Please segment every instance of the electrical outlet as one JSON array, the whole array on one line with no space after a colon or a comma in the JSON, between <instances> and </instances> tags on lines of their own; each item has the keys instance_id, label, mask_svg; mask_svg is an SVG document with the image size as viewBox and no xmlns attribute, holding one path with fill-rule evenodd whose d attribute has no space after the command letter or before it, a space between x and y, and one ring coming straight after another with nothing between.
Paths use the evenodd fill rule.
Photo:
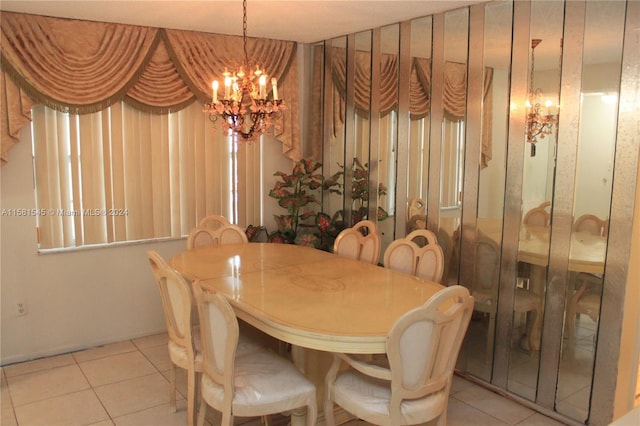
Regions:
<instances>
[{"instance_id":1,"label":"electrical outlet","mask_svg":"<svg viewBox=\"0 0 640 426\"><path fill-rule=\"evenodd\" d=\"M22 316L27 314L27 308L26 303L22 302L18 302L16 306L16 312L17 316Z\"/></svg>"}]
</instances>

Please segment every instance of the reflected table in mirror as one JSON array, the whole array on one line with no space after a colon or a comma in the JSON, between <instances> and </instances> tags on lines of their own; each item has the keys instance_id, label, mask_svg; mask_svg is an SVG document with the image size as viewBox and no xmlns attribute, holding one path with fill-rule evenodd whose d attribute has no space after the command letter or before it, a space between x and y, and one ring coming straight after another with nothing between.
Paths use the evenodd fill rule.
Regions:
<instances>
[{"instance_id":1,"label":"reflected table in mirror","mask_svg":"<svg viewBox=\"0 0 640 426\"><path fill-rule=\"evenodd\" d=\"M324 376L331 359L327 352L336 352L369 354L384 353L387 334L396 320L406 312L424 303L435 293L444 288L441 284L423 280L411 275L339 256L312 248L285 244L249 243L197 248L183 252L173 257L169 264L188 278L200 280L204 287L225 295L239 318L274 338L291 344L294 363L318 386L318 402L322 404L322 392ZM302 420L294 416L291 424L297 424Z\"/></svg>"}]
</instances>

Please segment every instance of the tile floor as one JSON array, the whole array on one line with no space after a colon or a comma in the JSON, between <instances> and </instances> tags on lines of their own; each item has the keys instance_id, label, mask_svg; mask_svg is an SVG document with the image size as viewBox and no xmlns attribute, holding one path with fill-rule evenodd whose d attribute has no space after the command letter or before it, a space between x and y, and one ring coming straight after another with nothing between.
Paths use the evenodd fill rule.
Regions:
<instances>
[{"instance_id":1,"label":"tile floor","mask_svg":"<svg viewBox=\"0 0 640 426\"><path fill-rule=\"evenodd\" d=\"M1 369L1 398L2 410L1 425L35 426L40 425L147 426L186 425L186 402L182 396L178 401L178 412L171 413L168 404L168 373L170 364L166 347L166 333L116 343L73 353L6 366ZM448 413L448 426L465 425L532 425L549 426L561 424L530 409L456 376L452 387ZM250 426L260 425L258 419L239 419L235 423ZM274 418L274 425L287 425L287 417ZM184 395L184 376L179 376L178 390ZM365 426L365 422L354 420L347 424ZM210 424L216 421L209 418Z\"/></svg>"}]
</instances>

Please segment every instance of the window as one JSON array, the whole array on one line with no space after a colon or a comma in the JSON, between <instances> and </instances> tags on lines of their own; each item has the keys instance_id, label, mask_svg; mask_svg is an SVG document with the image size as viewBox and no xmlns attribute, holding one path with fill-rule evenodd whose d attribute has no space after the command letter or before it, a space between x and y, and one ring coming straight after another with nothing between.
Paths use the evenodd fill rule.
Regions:
<instances>
[{"instance_id":1,"label":"window","mask_svg":"<svg viewBox=\"0 0 640 426\"><path fill-rule=\"evenodd\" d=\"M204 216L215 213L224 215L237 223L249 223L259 217L259 202L255 202L255 188L260 186L260 175L251 165L260 158L259 144L234 146L233 139L213 129L201 104L196 103L178 112L162 115L154 115L142 112L121 103L99 112L82 116L59 112L40 106L34 108L32 128L37 200L40 250L184 236Z\"/></svg>"}]
</instances>

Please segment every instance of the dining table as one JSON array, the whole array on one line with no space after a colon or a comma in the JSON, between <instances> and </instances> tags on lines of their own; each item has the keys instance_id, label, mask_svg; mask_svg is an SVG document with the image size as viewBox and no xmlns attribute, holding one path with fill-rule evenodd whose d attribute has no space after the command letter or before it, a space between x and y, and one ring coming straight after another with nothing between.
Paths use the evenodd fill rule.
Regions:
<instances>
[{"instance_id":1,"label":"dining table","mask_svg":"<svg viewBox=\"0 0 640 426\"><path fill-rule=\"evenodd\" d=\"M200 247L184 251L172 257L168 263L189 280L198 280L204 288L225 295L238 318L279 341L290 344L293 361L317 386L319 404L323 399L324 376L331 361L331 352L358 354L385 354L386 337L394 323L406 312L423 304L445 286L435 282L421 279L412 275L301 245L251 242L247 243ZM304 414L294 413L291 424L303 424Z\"/></svg>"}]
</instances>

